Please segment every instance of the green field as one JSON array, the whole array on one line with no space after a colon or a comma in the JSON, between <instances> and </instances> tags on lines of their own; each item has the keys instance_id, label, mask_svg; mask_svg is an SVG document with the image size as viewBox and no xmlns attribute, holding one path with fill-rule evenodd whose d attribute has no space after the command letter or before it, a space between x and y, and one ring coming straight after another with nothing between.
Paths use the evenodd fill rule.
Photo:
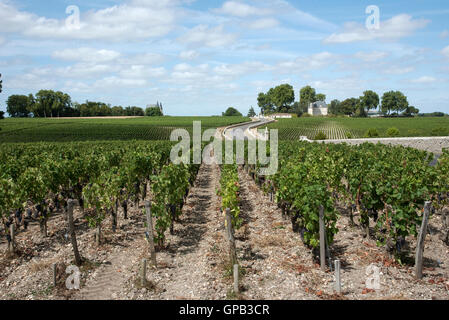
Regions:
<instances>
[{"instance_id":1,"label":"green field","mask_svg":"<svg viewBox=\"0 0 449 320\"><path fill-rule=\"evenodd\" d=\"M350 118L302 117L303 118L281 119L277 122L269 125L269 128L279 130L279 140L298 140L302 135L314 140L318 132L324 132L328 139L364 138L367 129L374 128L378 131L380 137L388 137L387 132L388 129L394 127L399 130L399 136L404 137L446 136L449 135L449 117L427 117L405 118Z\"/></svg>"},{"instance_id":2,"label":"green field","mask_svg":"<svg viewBox=\"0 0 449 320\"><path fill-rule=\"evenodd\" d=\"M182 128L188 130L191 134L193 126L193 121L201 121L203 130L220 127L242 122L250 121L250 118L240 117L141 117L143 118L123 119L36 119L11 118L0 120L0 143L13 142L56 142L79 141L116 140L169 140L171 132L175 129Z\"/></svg>"}]
</instances>

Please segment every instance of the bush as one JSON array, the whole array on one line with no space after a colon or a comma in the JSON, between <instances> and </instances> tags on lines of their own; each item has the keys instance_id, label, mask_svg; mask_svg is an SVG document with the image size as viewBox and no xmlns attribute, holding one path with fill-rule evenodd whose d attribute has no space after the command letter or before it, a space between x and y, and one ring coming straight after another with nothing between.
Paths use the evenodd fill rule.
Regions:
<instances>
[{"instance_id":1,"label":"bush","mask_svg":"<svg viewBox=\"0 0 449 320\"><path fill-rule=\"evenodd\" d=\"M4 111L0 111L0 120L3 119L4 119Z\"/></svg>"},{"instance_id":2,"label":"bush","mask_svg":"<svg viewBox=\"0 0 449 320\"><path fill-rule=\"evenodd\" d=\"M417 137L422 135L420 130L415 129L411 129L407 131L407 136L412 137Z\"/></svg>"},{"instance_id":3,"label":"bush","mask_svg":"<svg viewBox=\"0 0 449 320\"><path fill-rule=\"evenodd\" d=\"M227 109L226 112L223 113L222 116L239 116L241 117L242 115L238 110L232 107L231 107Z\"/></svg>"},{"instance_id":4,"label":"bush","mask_svg":"<svg viewBox=\"0 0 449 320\"><path fill-rule=\"evenodd\" d=\"M370 138L379 137L379 133L378 133L377 129L373 128L369 128L365 134L365 138Z\"/></svg>"},{"instance_id":5,"label":"bush","mask_svg":"<svg viewBox=\"0 0 449 320\"><path fill-rule=\"evenodd\" d=\"M145 112L145 116L152 117L164 116L163 115L163 114L159 107L148 107Z\"/></svg>"},{"instance_id":6,"label":"bush","mask_svg":"<svg viewBox=\"0 0 449 320\"><path fill-rule=\"evenodd\" d=\"M400 132L397 128L393 127L391 128L389 128L386 133L388 137L396 137L400 136Z\"/></svg>"},{"instance_id":7,"label":"bush","mask_svg":"<svg viewBox=\"0 0 449 320\"><path fill-rule=\"evenodd\" d=\"M327 139L327 135L323 132L320 131L315 137L314 140L325 140Z\"/></svg>"},{"instance_id":8,"label":"bush","mask_svg":"<svg viewBox=\"0 0 449 320\"><path fill-rule=\"evenodd\" d=\"M313 116L308 113L303 113L301 117L308 118L308 117L312 117Z\"/></svg>"},{"instance_id":9,"label":"bush","mask_svg":"<svg viewBox=\"0 0 449 320\"><path fill-rule=\"evenodd\" d=\"M345 135L347 139L352 139L353 137L353 136L351 132L346 132L346 134Z\"/></svg>"},{"instance_id":10,"label":"bush","mask_svg":"<svg viewBox=\"0 0 449 320\"><path fill-rule=\"evenodd\" d=\"M445 128L441 127L439 128L435 128L431 131L431 135L434 136L447 136L449 130Z\"/></svg>"}]
</instances>

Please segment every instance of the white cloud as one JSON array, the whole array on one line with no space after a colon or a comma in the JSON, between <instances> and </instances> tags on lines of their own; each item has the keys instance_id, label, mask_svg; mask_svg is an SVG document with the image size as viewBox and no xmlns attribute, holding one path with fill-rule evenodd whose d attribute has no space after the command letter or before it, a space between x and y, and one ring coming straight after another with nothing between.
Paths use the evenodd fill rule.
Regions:
<instances>
[{"instance_id":1,"label":"white cloud","mask_svg":"<svg viewBox=\"0 0 449 320\"><path fill-rule=\"evenodd\" d=\"M445 47L442 51L442 53L445 57L449 58L449 46Z\"/></svg>"},{"instance_id":2,"label":"white cloud","mask_svg":"<svg viewBox=\"0 0 449 320\"><path fill-rule=\"evenodd\" d=\"M225 33L223 25L218 26L214 28L203 25L199 25L189 30L186 34L185 34L177 40L188 45L199 47L203 46L210 47L221 47L229 45L235 42L236 36L232 34Z\"/></svg>"},{"instance_id":3,"label":"white cloud","mask_svg":"<svg viewBox=\"0 0 449 320\"><path fill-rule=\"evenodd\" d=\"M268 15L272 13L272 11L264 8L259 8L240 2L232 1L228 1L223 4L223 6L219 9L214 10L215 12L235 16L243 18L250 16L255 16Z\"/></svg>"},{"instance_id":4,"label":"white cloud","mask_svg":"<svg viewBox=\"0 0 449 320\"><path fill-rule=\"evenodd\" d=\"M118 52L110 50L99 50L91 48L83 47L82 48L68 49L63 50L59 51L55 51L52 55L53 58L70 61L80 61L94 63L98 63L111 61L116 59L122 55Z\"/></svg>"},{"instance_id":5,"label":"white cloud","mask_svg":"<svg viewBox=\"0 0 449 320\"><path fill-rule=\"evenodd\" d=\"M220 76L235 77L257 72L262 72L272 70L272 67L269 66L260 62L245 62L240 64L222 64L214 68L213 70L216 74Z\"/></svg>"},{"instance_id":6,"label":"white cloud","mask_svg":"<svg viewBox=\"0 0 449 320\"><path fill-rule=\"evenodd\" d=\"M143 65L133 65L124 69L119 72L120 75L125 78L140 79L149 78L153 79L158 78L163 76L167 73L166 72L165 68L161 67L157 68L149 68Z\"/></svg>"},{"instance_id":7,"label":"white cloud","mask_svg":"<svg viewBox=\"0 0 449 320\"><path fill-rule=\"evenodd\" d=\"M336 64L338 56L334 54L327 52L323 52L315 54L308 56L303 56L299 57L294 60L280 62L277 66L280 72L285 73L296 73L301 72L323 68L328 66L332 64Z\"/></svg>"},{"instance_id":8,"label":"white cloud","mask_svg":"<svg viewBox=\"0 0 449 320\"><path fill-rule=\"evenodd\" d=\"M133 65L152 65L162 63L165 59L165 57L160 54L154 53L139 53L141 54L137 54L124 58L117 59L120 64Z\"/></svg>"},{"instance_id":9,"label":"white cloud","mask_svg":"<svg viewBox=\"0 0 449 320\"><path fill-rule=\"evenodd\" d=\"M148 82L144 79L135 79L121 78L114 76L110 77L108 77L95 81L94 86L94 87L99 88L111 88L132 87L130 88L137 87L142 87L148 84Z\"/></svg>"},{"instance_id":10,"label":"white cloud","mask_svg":"<svg viewBox=\"0 0 449 320\"><path fill-rule=\"evenodd\" d=\"M449 37L449 31L447 30L445 30L441 32L440 37L440 38L445 39Z\"/></svg>"},{"instance_id":11,"label":"white cloud","mask_svg":"<svg viewBox=\"0 0 449 320\"><path fill-rule=\"evenodd\" d=\"M184 60L193 60L199 57L199 53L197 51L193 50L189 50L187 51L183 51L179 54L179 58L183 59Z\"/></svg>"},{"instance_id":12,"label":"white cloud","mask_svg":"<svg viewBox=\"0 0 449 320\"><path fill-rule=\"evenodd\" d=\"M409 73L414 71L415 69L415 67L411 66L403 66L405 67L400 66L396 66L392 65L394 66L385 66L382 72L382 73L392 75L400 75Z\"/></svg>"},{"instance_id":13,"label":"white cloud","mask_svg":"<svg viewBox=\"0 0 449 320\"><path fill-rule=\"evenodd\" d=\"M269 18L266 18L262 19L258 19L247 24L250 29L262 29L273 28L279 25L279 21L275 19Z\"/></svg>"},{"instance_id":14,"label":"white cloud","mask_svg":"<svg viewBox=\"0 0 449 320\"><path fill-rule=\"evenodd\" d=\"M388 53L384 52L376 51L372 51L374 52L358 52L353 56L356 58L362 60L366 62L372 62L377 61L383 59L388 56Z\"/></svg>"},{"instance_id":15,"label":"white cloud","mask_svg":"<svg viewBox=\"0 0 449 320\"><path fill-rule=\"evenodd\" d=\"M6 41L6 39L0 36L0 46L4 44Z\"/></svg>"},{"instance_id":16,"label":"white cloud","mask_svg":"<svg viewBox=\"0 0 449 320\"><path fill-rule=\"evenodd\" d=\"M427 84L436 82L437 80L436 78L429 76L422 76L422 77L415 79L410 80L411 83L420 84Z\"/></svg>"},{"instance_id":17,"label":"white cloud","mask_svg":"<svg viewBox=\"0 0 449 320\"><path fill-rule=\"evenodd\" d=\"M66 25L66 19L51 19L16 9L12 4L0 2L0 31L5 32L19 32L27 36L51 39L69 39L123 41L136 40L163 36L172 30L175 24L177 13L176 1L144 0L132 0L124 4L118 5L95 11L81 12L79 30Z\"/></svg>"},{"instance_id":18,"label":"white cloud","mask_svg":"<svg viewBox=\"0 0 449 320\"><path fill-rule=\"evenodd\" d=\"M391 19L381 22L379 30L369 30L363 25L352 22L346 23L344 27L345 30L341 33L334 33L322 41L327 44L334 43L347 43L359 41L365 41L378 39L385 40L395 40L409 36L417 30L423 28L431 21L423 19L417 19L413 20L411 16L406 14L403 14L392 17Z\"/></svg>"}]
</instances>

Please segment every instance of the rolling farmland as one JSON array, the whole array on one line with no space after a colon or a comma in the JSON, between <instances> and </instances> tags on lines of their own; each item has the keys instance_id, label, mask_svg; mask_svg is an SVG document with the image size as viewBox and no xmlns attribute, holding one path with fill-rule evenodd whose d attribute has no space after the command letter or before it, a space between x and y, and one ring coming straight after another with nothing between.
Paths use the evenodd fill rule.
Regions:
<instances>
[{"instance_id":1,"label":"rolling farmland","mask_svg":"<svg viewBox=\"0 0 449 320\"><path fill-rule=\"evenodd\" d=\"M279 138L282 140L298 140L302 135L313 140L319 132L325 133L327 139L363 138L367 130L372 128L377 130L379 137L387 137L387 130L392 127L399 129L399 136L404 137L449 136L449 117L427 118L381 118L377 119L357 118L306 118L281 119L277 122L269 125L268 128L279 130Z\"/></svg>"},{"instance_id":2,"label":"rolling farmland","mask_svg":"<svg viewBox=\"0 0 449 320\"><path fill-rule=\"evenodd\" d=\"M92 119L56 119L5 119L0 122L0 143L11 142L39 142L43 141L52 142L123 140L169 140L171 132L175 129L182 128L188 130L191 134L193 126L193 121L201 121L202 129L203 130L225 126L237 123L249 121L249 118L241 117L141 117L143 118L121 119L101 119L96 118Z\"/></svg>"}]
</instances>

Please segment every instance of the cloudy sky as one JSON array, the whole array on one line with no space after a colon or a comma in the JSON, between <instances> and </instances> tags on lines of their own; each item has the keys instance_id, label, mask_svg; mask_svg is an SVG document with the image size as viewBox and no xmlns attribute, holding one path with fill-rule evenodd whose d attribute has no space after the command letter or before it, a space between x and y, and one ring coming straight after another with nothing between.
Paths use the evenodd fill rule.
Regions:
<instances>
[{"instance_id":1,"label":"cloudy sky","mask_svg":"<svg viewBox=\"0 0 449 320\"><path fill-rule=\"evenodd\" d=\"M297 100L301 87L309 84L327 95L328 100L360 96L364 90L371 89L381 94L390 90L401 90L408 96L410 104L426 112L437 111L449 112L449 2L445 0L319 0L309 1L263 0L229 1L207 0L0 0L0 72L3 76L3 92L0 96L0 110L6 110L5 101L9 95L35 93L40 89L60 90L69 93L76 102L101 101L115 105L135 105L143 107L161 100L166 113L173 115L208 115L219 114L231 105L246 113L250 106L257 106L257 94L279 84L288 83L294 86ZM368 29L366 7L375 4L380 10L380 24L378 29ZM68 6L76 6L80 12L78 25L75 8Z\"/></svg>"}]
</instances>

